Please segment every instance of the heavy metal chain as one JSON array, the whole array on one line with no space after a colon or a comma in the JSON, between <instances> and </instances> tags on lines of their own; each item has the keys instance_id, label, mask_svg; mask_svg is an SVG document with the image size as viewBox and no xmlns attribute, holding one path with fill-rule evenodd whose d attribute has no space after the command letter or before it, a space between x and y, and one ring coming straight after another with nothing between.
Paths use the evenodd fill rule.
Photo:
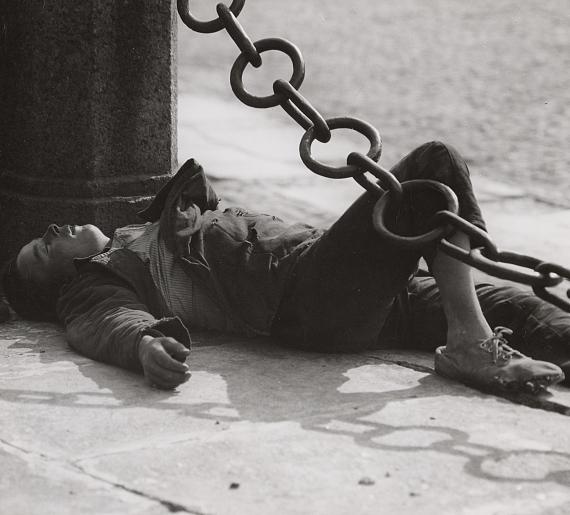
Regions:
<instances>
[{"instance_id":1,"label":"heavy metal chain","mask_svg":"<svg viewBox=\"0 0 570 515\"><path fill-rule=\"evenodd\" d=\"M437 181L423 180L411 180L400 183L394 175L378 164L382 148L380 136L376 128L364 121L350 117L326 118L298 91L305 77L304 59L297 46L283 38L268 38L252 42L237 19L246 0L233 0L229 6L219 2L216 7L218 18L208 21L199 21L189 11L189 0L177 0L178 11L184 23L192 30L202 33L213 33L225 29L237 46L240 52L231 69L230 82L233 92L244 104L258 108L268 108L280 105L288 115L305 130L300 142L299 151L303 163L316 174L333 179L351 178L378 198L373 214L374 227L381 236L404 248L420 248L432 242L438 242L439 249L452 257L493 276L531 286L536 295L570 313L570 302L548 290L565 280L570 281L570 269L526 255L499 250L487 233L458 216L458 202L455 193L447 186ZM430 221L431 230L418 236L402 236L389 229L389 218L409 197L409 193L423 189L436 190L446 202L447 209L436 212ZM244 88L243 73L249 63L257 69L262 65L262 53L270 50L285 53L293 64L293 73L288 81L280 79L273 81L273 94L261 97L248 93ZM329 143L333 129L348 129L356 131L368 139L370 145L367 153L352 152L347 157L346 165L337 167L323 164L312 157L311 146L315 139L324 143ZM455 230L460 230L470 237L473 249L467 251L445 239ZM570 288L566 294L570 300Z\"/></svg>"}]
</instances>

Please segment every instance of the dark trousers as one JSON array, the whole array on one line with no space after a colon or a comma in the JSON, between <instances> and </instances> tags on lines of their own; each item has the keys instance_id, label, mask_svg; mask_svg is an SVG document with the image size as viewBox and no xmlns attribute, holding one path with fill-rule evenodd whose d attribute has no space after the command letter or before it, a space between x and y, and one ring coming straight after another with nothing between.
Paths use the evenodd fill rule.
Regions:
<instances>
[{"instance_id":1,"label":"dark trousers","mask_svg":"<svg viewBox=\"0 0 570 515\"><path fill-rule=\"evenodd\" d=\"M273 333L285 344L310 350L333 352L350 352L368 348L412 346L419 349L432 350L446 341L446 324L437 287L432 277L421 277L416 274L419 259L423 256L429 265L435 253L435 244L419 251L397 248L379 237L372 225L372 211L377 198L366 192L313 244L303 251L294 270L273 327ZM570 360L570 316L530 294L514 288L486 285L477 285L478 295L484 312L492 326L499 325L510 326L515 332L512 343L528 354L558 363ZM413 179L437 180L450 186L458 197L460 216L484 230L485 225L473 191L467 166L459 154L451 147L438 142L432 142L415 149L390 170L401 182ZM398 233L411 235L425 232L431 214L446 207L438 194L426 189L414 194L397 215L394 228ZM395 300L408 287L410 311L406 317Z\"/></svg>"}]
</instances>

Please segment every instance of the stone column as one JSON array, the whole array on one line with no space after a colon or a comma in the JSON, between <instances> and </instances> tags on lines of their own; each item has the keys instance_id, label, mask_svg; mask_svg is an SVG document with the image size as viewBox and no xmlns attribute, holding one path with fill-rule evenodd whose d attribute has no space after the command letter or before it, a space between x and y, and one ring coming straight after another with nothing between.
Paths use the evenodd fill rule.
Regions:
<instances>
[{"instance_id":1,"label":"stone column","mask_svg":"<svg viewBox=\"0 0 570 515\"><path fill-rule=\"evenodd\" d=\"M49 223L94 223L110 235L115 227L136 221L136 213L169 177L176 166L176 11L174 0L0 0L0 265L28 240L43 233Z\"/></svg>"}]
</instances>

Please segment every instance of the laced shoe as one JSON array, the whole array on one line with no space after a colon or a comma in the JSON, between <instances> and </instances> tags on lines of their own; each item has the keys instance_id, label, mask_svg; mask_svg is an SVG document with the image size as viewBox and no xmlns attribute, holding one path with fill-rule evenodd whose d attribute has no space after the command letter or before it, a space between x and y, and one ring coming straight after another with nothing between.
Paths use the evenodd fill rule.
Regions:
<instances>
[{"instance_id":1,"label":"laced shoe","mask_svg":"<svg viewBox=\"0 0 570 515\"><path fill-rule=\"evenodd\" d=\"M508 346L505 336L513 333L510 329L503 327L497 327L489 338L485 339L478 343L460 350L448 351L445 346L437 348L435 354L435 370L438 374L484 391L527 392L535 394L544 391L547 387L563 380L565 376L562 370L557 366L551 363L532 359Z\"/></svg>"}]
</instances>

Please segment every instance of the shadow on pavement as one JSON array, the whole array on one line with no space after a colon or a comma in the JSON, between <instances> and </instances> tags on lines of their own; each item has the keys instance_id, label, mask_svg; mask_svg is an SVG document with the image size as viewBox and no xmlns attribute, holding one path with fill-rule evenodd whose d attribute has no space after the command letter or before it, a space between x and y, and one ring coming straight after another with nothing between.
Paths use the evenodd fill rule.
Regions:
<instances>
[{"instance_id":1,"label":"shadow on pavement","mask_svg":"<svg viewBox=\"0 0 570 515\"><path fill-rule=\"evenodd\" d=\"M136 407L177 412L180 416L212 420L228 426L238 422L268 423L295 422L308 431L346 437L359 446L378 450L410 453L421 452L435 452L464 459L464 471L475 477L504 482L528 481L535 482L554 481L567 487L570 483L570 453L529 449L505 450L499 446L473 442L469 432L435 422L436 418L425 414L426 424L395 425L382 420L382 411L394 404L416 399L425 400L441 397L442 405L448 404L453 397L468 399L485 398L480 394L462 386L452 384L432 374L385 363L365 355L324 355L284 349L265 339L254 341L230 337L221 337L212 339L217 345L197 347L191 355L192 379L177 391L167 392L149 388L140 375L90 361L71 352L61 350L61 340L49 343L55 352L44 352L46 346L24 340L8 346L10 350L23 349L39 353L42 362L72 361L82 375L95 383L100 391L53 392L27 389L4 389L0 391L0 398L12 403L50 404L73 408L100 408L105 411ZM220 390L224 401L206 399L220 397ZM511 404L497 398L498 403Z\"/></svg>"}]
</instances>

